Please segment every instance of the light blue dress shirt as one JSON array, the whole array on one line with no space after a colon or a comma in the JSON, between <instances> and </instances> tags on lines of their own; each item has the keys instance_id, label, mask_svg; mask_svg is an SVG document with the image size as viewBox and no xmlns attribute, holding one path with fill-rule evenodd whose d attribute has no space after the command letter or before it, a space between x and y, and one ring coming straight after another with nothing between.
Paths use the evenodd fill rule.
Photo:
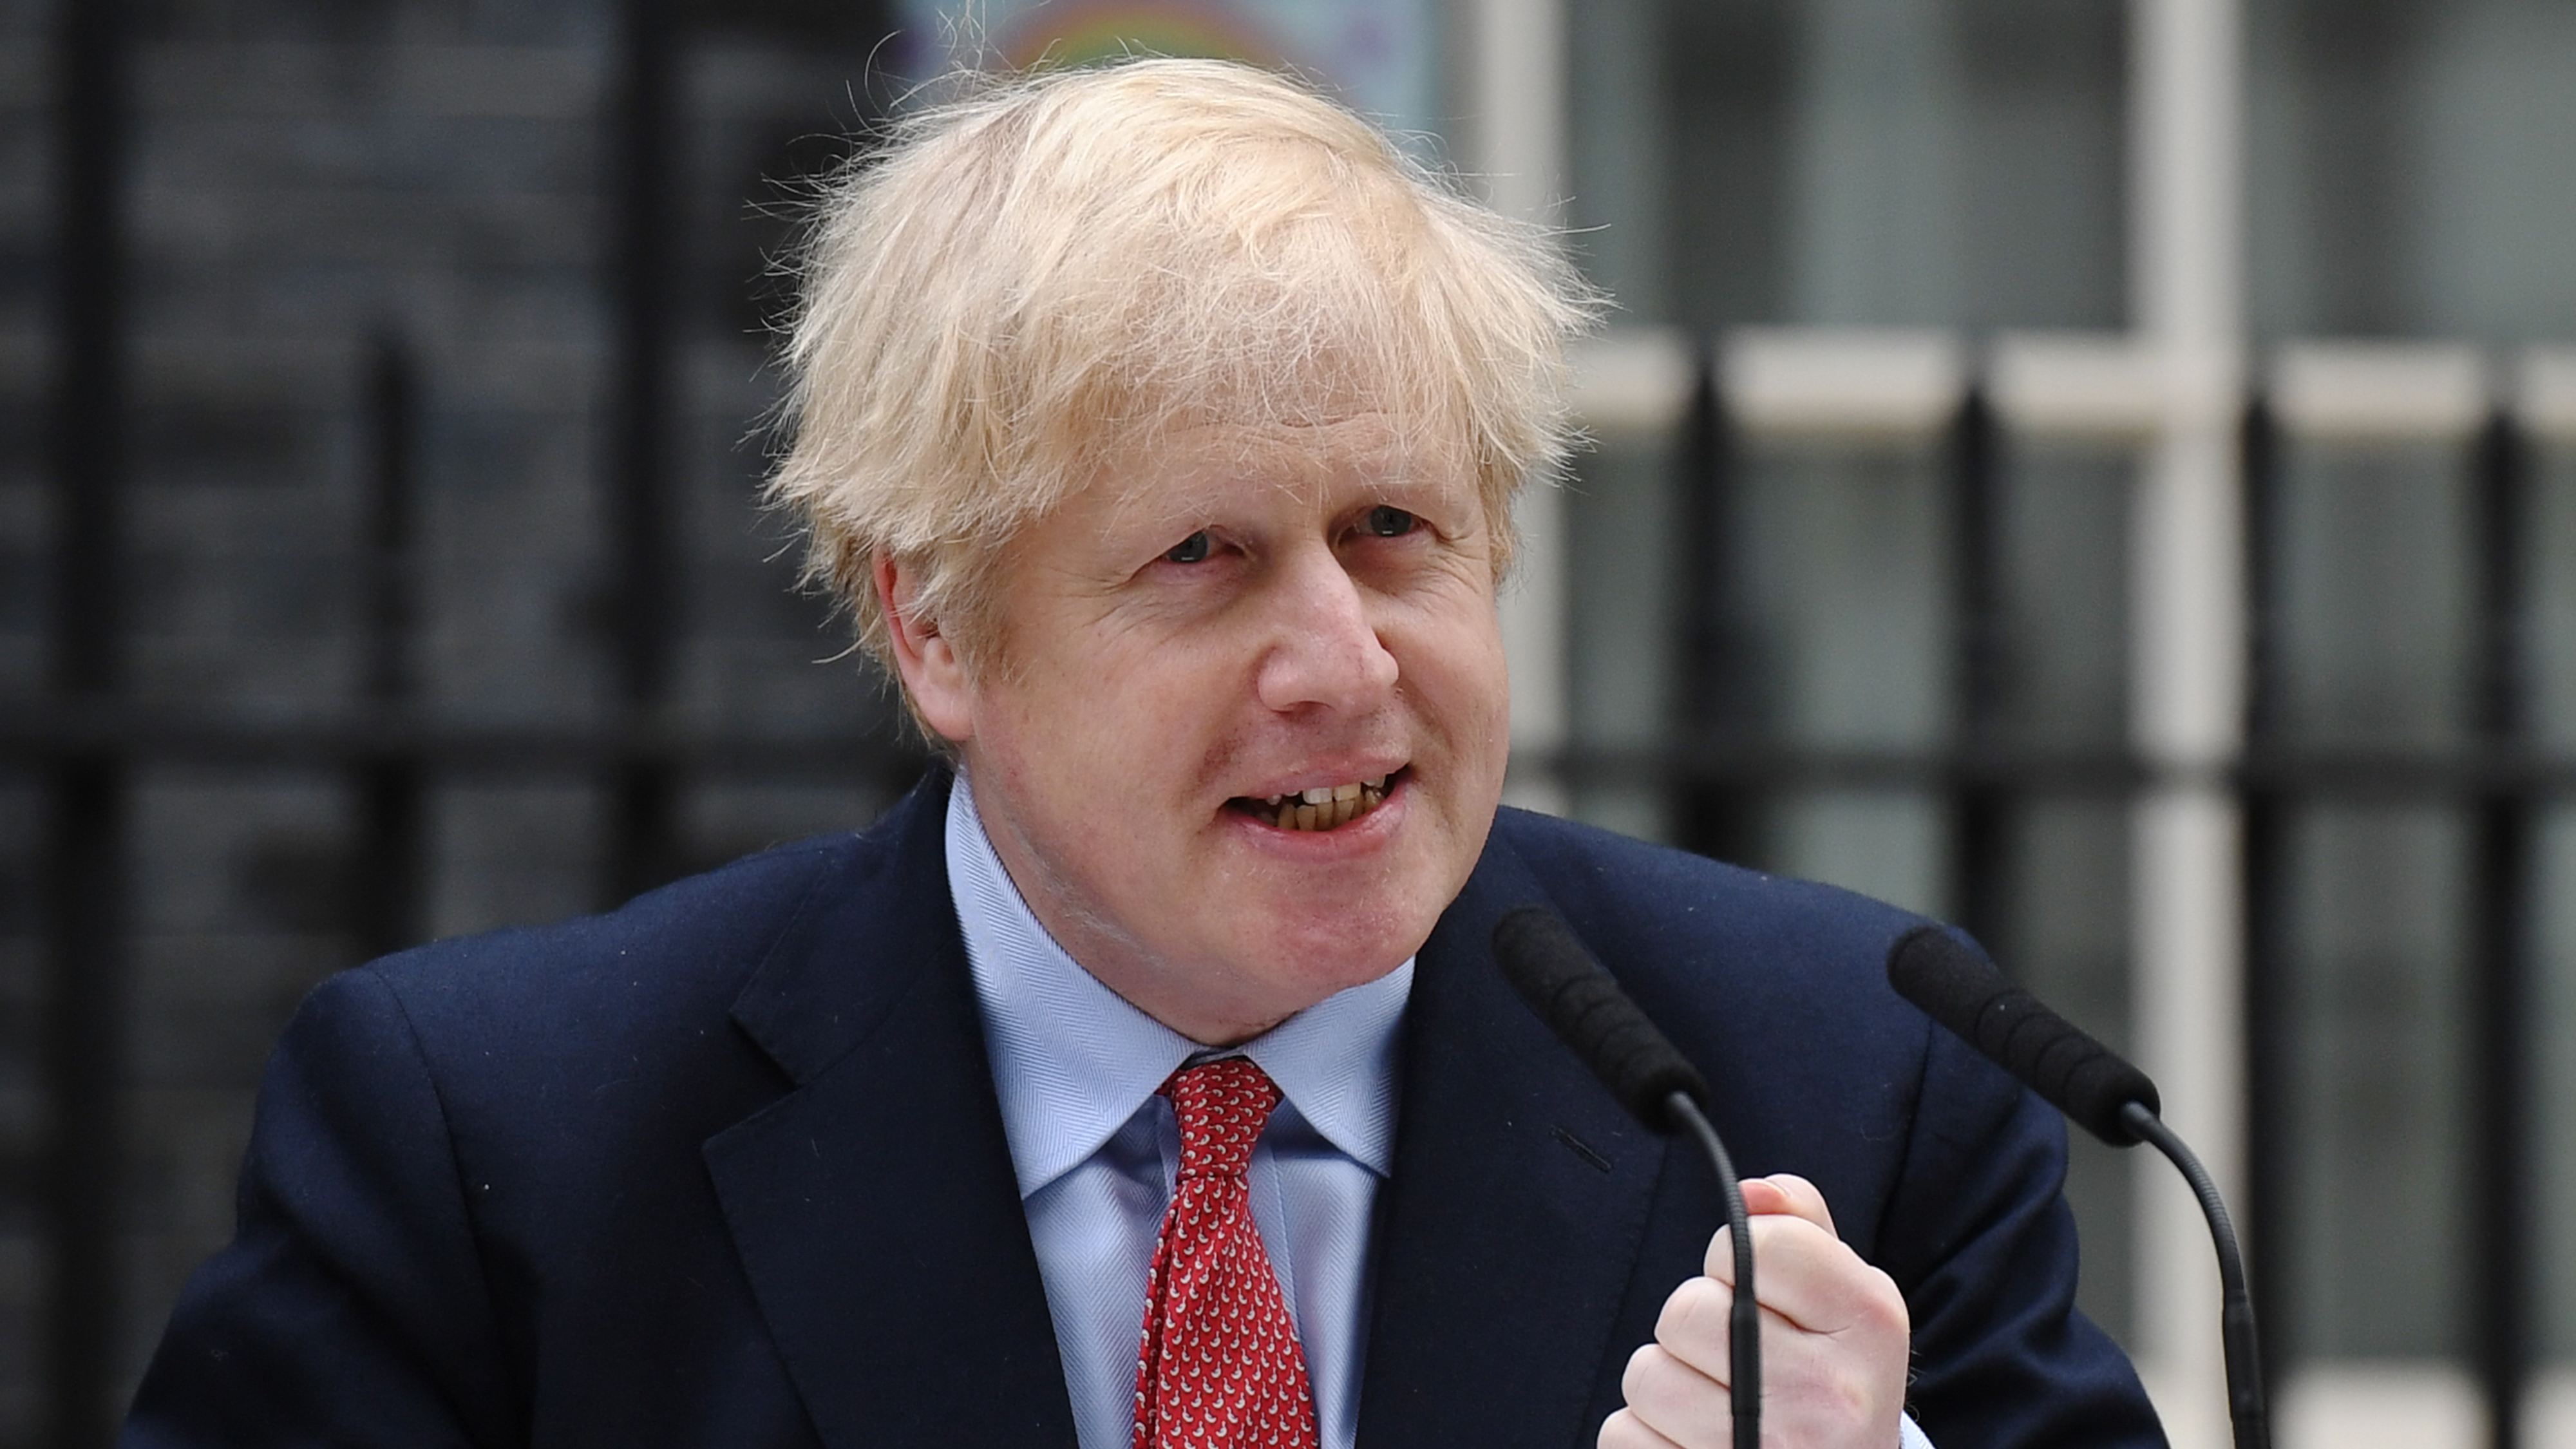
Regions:
<instances>
[{"instance_id":1,"label":"light blue dress shirt","mask_svg":"<svg viewBox=\"0 0 2576 1449\"><path fill-rule=\"evenodd\" d=\"M1082 1449L1125 1449L1131 1438L1137 1358L1152 1254L1177 1173L1180 1143L1172 1109L1155 1089L1192 1057L1218 1055L1150 1018L1081 969L1036 921L995 857L961 773L952 791L945 829L950 886L979 998L1004 1124L1058 1343ZM1255 1149L1248 1175L1255 1220L1282 1287L1306 1357L1322 1449L1352 1449L1367 1322L1370 1231L1376 1192L1392 1166L1399 1029L1414 970L1409 960L1383 978L1329 997L1239 1049L1271 1076L1284 1095Z\"/></svg>"},{"instance_id":2,"label":"light blue dress shirt","mask_svg":"<svg viewBox=\"0 0 2576 1449\"><path fill-rule=\"evenodd\" d=\"M1126 1449L1132 1436L1136 1367L1152 1254L1177 1173L1180 1146L1173 1112L1156 1088L1191 1059L1219 1055L1148 1017L1078 966L1035 919L994 854L962 771L951 792L944 836L950 889L972 971L1010 1152L1052 1318L1081 1449ZM1370 1231L1376 1193L1391 1169L1401 1022L1415 967L1410 959L1382 978L1327 998L1238 1049L1266 1071L1284 1094L1253 1154L1248 1175L1254 1217L1297 1326L1313 1389L1321 1449L1354 1449L1368 1316ZM1902 1449L1932 1449L1908 1419Z\"/></svg>"}]
</instances>

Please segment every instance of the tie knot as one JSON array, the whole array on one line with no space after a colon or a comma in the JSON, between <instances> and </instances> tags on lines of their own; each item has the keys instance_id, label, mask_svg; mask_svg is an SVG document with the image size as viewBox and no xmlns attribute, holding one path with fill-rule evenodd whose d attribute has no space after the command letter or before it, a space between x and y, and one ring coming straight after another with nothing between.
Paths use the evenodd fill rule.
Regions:
<instances>
[{"instance_id":1,"label":"tie knot","mask_svg":"<svg viewBox=\"0 0 2576 1449\"><path fill-rule=\"evenodd\" d=\"M1256 1062L1235 1056L1177 1070L1159 1090L1173 1102L1181 1143L1180 1177L1243 1176L1255 1143L1283 1094Z\"/></svg>"}]
</instances>

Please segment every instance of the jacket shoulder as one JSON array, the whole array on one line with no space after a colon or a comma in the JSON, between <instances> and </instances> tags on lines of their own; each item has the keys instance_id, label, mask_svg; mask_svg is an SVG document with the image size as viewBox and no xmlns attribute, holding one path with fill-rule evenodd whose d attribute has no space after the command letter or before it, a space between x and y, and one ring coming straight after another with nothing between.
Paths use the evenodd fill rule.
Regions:
<instances>
[{"instance_id":1,"label":"jacket shoulder","mask_svg":"<svg viewBox=\"0 0 2576 1449\"><path fill-rule=\"evenodd\" d=\"M1635 1001L1710 1082L1712 1113L1741 1167L1750 1174L1792 1170L1824 1186L1849 1237L1867 1245L1905 1167L1908 1139L1961 1110L1982 1124L2009 1110L2016 1089L2000 1074L1950 1049L1927 1019L1886 985L1883 963L1893 941L1924 918L1898 907L1832 886L1753 871L1569 822L1509 811L1495 835Z\"/></svg>"},{"instance_id":2,"label":"jacket shoulder","mask_svg":"<svg viewBox=\"0 0 2576 1449\"><path fill-rule=\"evenodd\" d=\"M1498 818L1494 836L1526 866L1577 931L1633 991L1744 994L1767 1003L1781 997L1812 999L1821 993L1889 1007L1902 1007L1884 984L1882 965L1892 941L1926 919L1911 911L1839 887L1757 871L1573 822L1507 808Z\"/></svg>"},{"instance_id":3,"label":"jacket shoulder","mask_svg":"<svg viewBox=\"0 0 2576 1449\"><path fill-rule=\"evenodd\" d=\"M877 989L904 964L868 948L894 924L945 909L924 884L942 869L935 858L945 796L944 777L916 790L865 831L833 833L783 845L647 893L610 912L537 928L509 929L435 943L368 964L316 990L316 1004L337 995L380 1002L460 1110L480 1101L502 1114L513 1097L549 1101L571 1120L586 1114L563 1099L608 1101L632 1092L639 1073L678 1093L691 1073L708 1072L748 1084L799 1065L779 1058L776 1041L755 1042L739 1028L743 1004L759 996L761 983L792 976L822 992L824 1010Z\"/></svg>"},{"instance_id":4,"label":"jacket shoulder","mask_svg":"<svg viewBox=\"0 0 2576 1449\"><path fill-rule=\"evenodd\" d=\"M832 885L865 874L873 842L866 834L838 833L780 846L656 889L608 912L537 927L508 928L431 943L357 967L398 998L418 1029L541 1020L557 1028L625 1002L693 1016L709 1009L720 1015L799 914Z\"/></svg>"}]
</instances>

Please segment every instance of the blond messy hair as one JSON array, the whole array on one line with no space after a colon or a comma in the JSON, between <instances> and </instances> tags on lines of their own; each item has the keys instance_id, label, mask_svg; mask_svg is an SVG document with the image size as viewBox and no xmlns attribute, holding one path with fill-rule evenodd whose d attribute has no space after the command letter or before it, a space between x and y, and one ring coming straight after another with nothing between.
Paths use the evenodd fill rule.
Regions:
<instances>
[{"instance_id":1,"label":"blond messy hair","mask_svg":"<svg viewBox=\"0 0 2576 1449\"><path fill-rule=\"evenodd\" d=\"M808 541L804 573L851 609L860 645L892 670L889 626L872 586L876 559L899 559L919 579L911 610L940 629L970 662L997 640L996 574L1013 538L1088 483L1177 424L1323 421L1359 407L1387 416L1403 439L1474 469L1501 576L1511 553L1510 500L1524 481L1560 468L1574 436L1563 403L1564 342L1598 306L1547 237L1471 203L1363 120L1285 77L1226 62L1138 58L1109 66L1022 75L892 125L887 145L826 189L800 260L801 303L785 347L792 442L767 485L770 500L799 514Z\"/></svg>"}]
</instances>

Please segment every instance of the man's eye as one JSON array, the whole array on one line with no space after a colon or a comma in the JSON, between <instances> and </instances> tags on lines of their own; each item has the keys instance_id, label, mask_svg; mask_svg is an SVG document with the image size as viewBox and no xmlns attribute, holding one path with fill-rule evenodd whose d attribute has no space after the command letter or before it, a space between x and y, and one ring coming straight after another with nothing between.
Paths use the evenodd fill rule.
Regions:
<instances>
[{"instance_id":1,"label":"man's eye","mask_svg":"<svg viewBox=\"0 0 2576 1449\"><path fill-rule=\"evenodd\" d=\"M1365 522L1366 531L1374 536L1388 538L1399 537L1412 532L1419 522L1416 516L1402 509L1380 505L1368 512Z\"/></svg>"},{"instance_id":2,"label":"man's eye","mask_svg":"<svg viewBox=\"0 0 2576 1449\"><path fill-rule=\"evenodd\" d=\"M1208 559L1211 549L1211 542L1208 532L1201 530L1192 534L1165 553L1163 557L1168 561L1180 564L1193 564Z\"/></svg>"}]
</instances>

